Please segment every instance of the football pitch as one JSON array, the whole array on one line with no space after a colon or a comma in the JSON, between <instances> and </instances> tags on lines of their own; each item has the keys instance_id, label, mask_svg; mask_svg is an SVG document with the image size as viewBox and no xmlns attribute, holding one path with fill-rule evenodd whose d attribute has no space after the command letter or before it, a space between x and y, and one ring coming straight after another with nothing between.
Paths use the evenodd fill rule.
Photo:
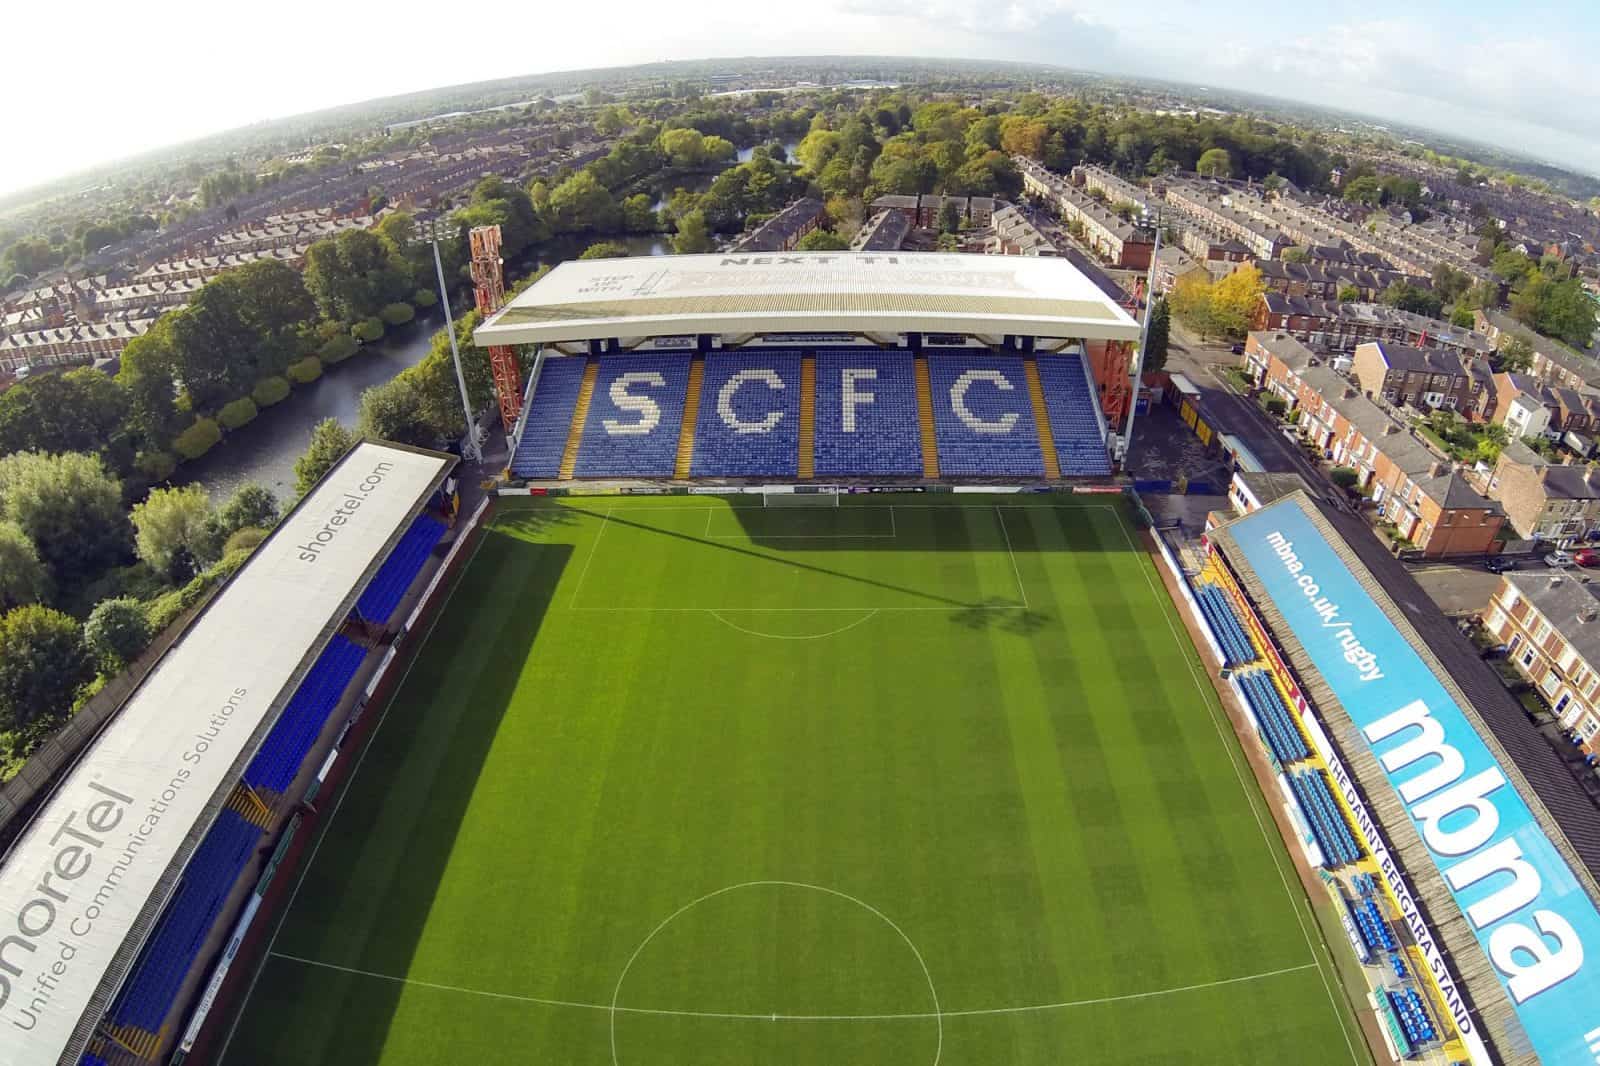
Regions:
<instances>
[{"instance_id":1,"label":"football pitch","mask_svg":"<svg viewBox=\"0 0 1600 1066\"><path fill-rule=\"evenodd\" d=\"M763 508L758 497L599 497L503 501L323 826L226 1047L225 1064L547 1064L567 1066L977 1066L1074 1063L1367 1063L1291 866L1192 646L1117 497L900 495L848 496L839 508Z\"/></svg>"}]
</instances>

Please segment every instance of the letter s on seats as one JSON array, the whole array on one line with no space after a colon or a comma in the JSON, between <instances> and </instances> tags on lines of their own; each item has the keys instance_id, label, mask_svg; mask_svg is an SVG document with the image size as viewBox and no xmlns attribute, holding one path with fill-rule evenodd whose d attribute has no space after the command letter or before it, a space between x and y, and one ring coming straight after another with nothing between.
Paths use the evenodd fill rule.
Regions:
<instances>
[{"instance_id":1,"label":"letter s on seats","mask_svg":"<svg viewBox=\"0 0 1600 1066\"><path fill-rule=\"evenodd\" d=\"M659 426L661 418L660 405L648 396L630 394L628 390L631 385L637 384L660 388L667 384L660 373L653 371L638 371L621 374L610 386L608 392L610 400L618 410L640 414L638 422L627 423L608 417L601 422L610 436L635 435L648 435Z\"/></svg>"}]
</instances>

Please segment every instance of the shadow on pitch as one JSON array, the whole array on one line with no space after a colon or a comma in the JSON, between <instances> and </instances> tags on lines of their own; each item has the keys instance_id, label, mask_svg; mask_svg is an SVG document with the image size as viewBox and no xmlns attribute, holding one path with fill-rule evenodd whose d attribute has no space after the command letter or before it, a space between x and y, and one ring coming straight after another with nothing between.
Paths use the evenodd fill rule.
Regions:
<instances>
[{"instance_id":1,"label":"shadow on pitch","mask_svg":"<svg viewBox=\"0 0 1600 1066\"><path fill-rule=\"evenodd\" d=\"M1030 636L1055 625L1055 617L1048 613L1018 606L1012 601L997 597L993 597L986 601L954 612L950 616L950 620L957 625L977 631L995 631L1022 636Z\"/></svg>"},{"instance_id":2,"label":"shadow on pitch","mask_svg":"<svg viewBox=\"0 0 1600 1066\"><path fill-rule=\"evenodd\" d=\"M356 951L335 961L374 973L407 975L481 771L518 684L521 664L528 659L563 573L575 554L572 545L544 543L534 548L507 531L491 528L375 735L303 886L288 924L329 929L329 943L339 944L339 924L359 925L365 935ZM240 1032L253 1054L230 1056L230 1062L303 1061L308 1050L317 1061L359 1063L380 1061L404 985L394 982L322 972L311 987L334 989L329 1000L306 1012L313 1019L332 1009L333 1025L313 1037L271 1017L250 1018ZM362 871L373 863L382 863L383 875L375 878ZM386 836L378 854L370 838L377 831Z\"/></svg>"}]
</instances>

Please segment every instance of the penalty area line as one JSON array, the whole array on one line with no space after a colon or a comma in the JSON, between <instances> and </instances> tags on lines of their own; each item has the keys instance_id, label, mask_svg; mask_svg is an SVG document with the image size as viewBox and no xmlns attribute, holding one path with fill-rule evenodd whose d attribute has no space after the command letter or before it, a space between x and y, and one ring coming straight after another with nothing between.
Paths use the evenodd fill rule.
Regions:
<instances>
[{"instance_id":1,"label":"penalty area line","mask_svg":"<svg viewBox=\"0 0 1600 1066\"><path fill-rule=\"evenodd\" d=\"M1211 981L1126 994L1019 1006L954 1010L845 1014L802 1014L725 1012L639 1007L556 999L474 988L391 975L272 951L270 957L313 967L386 982L452 993L552 1007L647 1016L686 1017L744 1021L775 1021L808 1022L923 1020L935 1018L997 1016L1046 1012L1163 997L1260 981L1319 968L1316 962Z\"/></svg>"}]
</instances>

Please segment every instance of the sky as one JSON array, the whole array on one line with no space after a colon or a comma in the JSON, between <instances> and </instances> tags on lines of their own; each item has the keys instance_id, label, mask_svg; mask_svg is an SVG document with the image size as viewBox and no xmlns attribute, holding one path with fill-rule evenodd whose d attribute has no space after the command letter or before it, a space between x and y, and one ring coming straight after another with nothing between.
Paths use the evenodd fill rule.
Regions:
<instances>
[{"instance_id":1,"label":"sky","mask_svg":"<svg viewBox=\"0 0 1600 1066\"><path fill-rule=\"evenodd\" d=\"M84 0L74 4L13 4L0 19L10 46L0 69L0 194L143 151L272 118L405 92L491 78L672 59L775 55L895 55L1036 61L1078 69L1244 90L1355 111L1495 144L1600 176L1600 82L1591 57L1600 55L1600 5L1594 0L1405 0L1401 3L1296 4L1277 0L1097 2L1070 0L819 0L783 7L740 0L698 0L684 5L617 0L598 5L543 0L487 6L481 46L465 24L467 5L391 0L380 6L323 0L278 0L266 5L215 4L214 0L158 0L146 4Z\"/></svg>"}]
</instances>

